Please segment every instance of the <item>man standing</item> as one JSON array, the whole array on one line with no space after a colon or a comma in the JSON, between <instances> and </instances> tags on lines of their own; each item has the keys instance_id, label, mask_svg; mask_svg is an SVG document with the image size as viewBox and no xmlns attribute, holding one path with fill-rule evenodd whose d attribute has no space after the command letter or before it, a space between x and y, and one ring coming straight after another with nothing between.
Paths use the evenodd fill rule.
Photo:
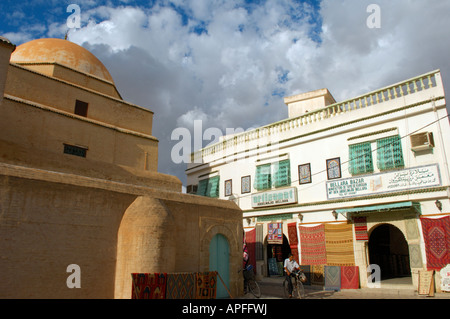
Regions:
<instances>
[{"instance_id":1,"label":"man standing","mask_svg":"<svg viewBox=\"0 0 450 319\"><path fill-rule=\"evenodd\" d=\"M293 297L292 296L293 287L291 279L293 271L299 270L300 266L298 264L294 259L293 255L290 253L284 263L284 269L286 273L286 278L288 282L288 286L289 298Z\"/></svg>"}]
</instances>

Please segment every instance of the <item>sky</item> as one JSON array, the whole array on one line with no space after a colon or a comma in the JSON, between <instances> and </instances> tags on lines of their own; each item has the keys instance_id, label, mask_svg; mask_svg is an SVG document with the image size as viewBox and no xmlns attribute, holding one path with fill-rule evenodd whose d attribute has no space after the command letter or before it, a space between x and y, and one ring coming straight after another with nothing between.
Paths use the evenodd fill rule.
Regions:
<instances>
[{"instance_id":1,"label":"sky","mask_svg":"<svg viewBox=\"0 0 450 319\"><path fill-rule=\"evenodd\" d=\"M180 141L170 138L175 128L187 128L194 136L193 123L201 119L203 131L209 128L218 128L225 134L227 128L245 130L288 118L288 110L283 101L284 97L327 87L338 102L437 69L441 69L445 90L449 93L450 79L450 1L446 0L301 0L160 0L138 1L128 0L106 1L80 0L1 0L0 5L0 33L17 45L38 38L64 38L66 32L69 40L86 48L96 55L110 71L119 92L125 100L150 109L154 112L153 135L159 139L159 172L176 176L186 185L185 163L175 163L171 158L171 150ZM79 26L74 19L77 10L67 10L72 3L79 8ZM203 140L203 147L211 141Z\"/></svg>"}]
</instances>

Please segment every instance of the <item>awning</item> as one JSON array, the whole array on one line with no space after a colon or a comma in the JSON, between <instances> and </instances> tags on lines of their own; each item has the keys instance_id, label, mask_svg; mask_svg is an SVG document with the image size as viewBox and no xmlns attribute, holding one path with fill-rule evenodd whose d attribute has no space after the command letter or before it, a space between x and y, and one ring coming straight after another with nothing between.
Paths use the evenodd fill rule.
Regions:
<instances>
[{"instance_id":1,"label":"awning","mask_svg":"<svg viewBox=\"0 0 450 319\"><path fill-rule=\"evenodd\" d=\"M395 210L405 210L412 209L421 214L420 203L416 202L408 201L405 202L400 202L396 203L384 204L368 206L355 207L351 208L339 209L335 209L336 213L345 215L349 213L359 214L360 213L370 213L383 212L387 212Z\"/></svg>"}]
</instances>

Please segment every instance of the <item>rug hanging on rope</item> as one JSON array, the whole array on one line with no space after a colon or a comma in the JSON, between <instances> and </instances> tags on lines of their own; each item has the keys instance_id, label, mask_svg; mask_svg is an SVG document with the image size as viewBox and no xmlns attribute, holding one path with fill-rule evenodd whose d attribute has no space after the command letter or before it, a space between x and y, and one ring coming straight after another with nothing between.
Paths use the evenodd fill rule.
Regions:
<instances>
[{"instance_id":1,"label":"rug hanging on rope","mask_svg":"<svg viewBox=\"0 0 450 319\"><path fill-rule=\"evenodd\" d=\"M323 265L327 263L326 254L324 224L321 224L317 226L309 227L299 226L300 241L301 255L301 263L305 265Z\"/></svg>"},{"instance_id":2,"label":"rug hanging on rope","mask_svg":"<svg viewBox=\"0 0 450 319\"><path fill-rule=\"evenodd\" d=\"M450 263L450 216L446 216L446 217L434 219L421 217L421 221L423 232L427 262L427 270L439 270Z\"/></svg>"}]
</instances>

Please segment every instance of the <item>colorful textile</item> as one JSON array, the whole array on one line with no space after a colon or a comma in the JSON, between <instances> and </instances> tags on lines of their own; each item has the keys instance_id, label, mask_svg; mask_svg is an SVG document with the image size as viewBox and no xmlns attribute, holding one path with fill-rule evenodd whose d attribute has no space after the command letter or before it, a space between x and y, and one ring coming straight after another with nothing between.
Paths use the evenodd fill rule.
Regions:
<instances>
[{"instance_id":1,"label":"colorful textile","mask_svg":"<svg viewBox=\"0 0 450 319\"><path fill-rule=\"evenodd\" d=\"M166 293L166 286L167 274L163 273L132 273L132 299L165 299Z\"/></svg>"},{"instance_id":2,"label":"colorful textile","mask_svg":"<svg viewBox=\"0 0 450 319\"><path fill-rule=\"evenodd\" d=\"M368 240L367 222L367 218L365 217L354 217L353 220L354 223L356 240L361 240L363 241Z\"/></svg>"},{"instance_id":3,"label":"colorful textile","mask_svg":"<svg viewBox=\"0 0 450 319\"><path fill-rule=\"evenodd\" d=\"M282 224L281 222L279 223L269 223L268 226L268 233L267 242L270 244L283 244L283 237Z\"/></svg>"},{"instance_id":4,"label":"colorful textile","mask_svg":"<svg viewBox=\"0 0 450 319\"><path fill-rule=\"evenodd\" d=\"M166 299L194 299L195 295L196 273L174 273L172 274L167 274Z\"/></svg>"},{"instance_id":5,"label":"colorful textile","mask_svg":"<svg viewBox=\"0 0 450 319\"><path fill-rule=\"evenodd\" d=\"M288 232L289 242L291 250L292 255L293 253L294 259L298 262L299 262L298 245L297 227L295 226L298 225L294 222L295 223L289 223L288 226Z\"/></svg>"},{"instance_id":6,"label":"colorful textile","mask_svg":"<svg viewBox=\"0 0 450 319\"><path fill-rule=\"evenodd\" d=\"M256 228L252 230L245 233L245 238L249 256L248 264L252 266L255 272L256 270Z\"/></svg>"},{"instance_id":7,"label":"colorful textile","mask_svg":"<svg viewBox=\"0 0 450 319\"><path fill-rule=\"evenodd\" d=\"M354 265L354 258L353 235L352 225L345 223L338 224L325 224L326 259L327 260L326 264L329 266L350 266Z\"/></svg>"},{"instance_id":8,"label":"colorful textile","mask_svg":"<svg viewBox=\"0 0 450 319\"><path fill-rule=\"evenodd\" d=\"M198 272L196 278L196 292L195 299L216 299L217 281L217 272Z\"/></svg>"},{"instance_id":9,"label":"colorful textile","mask_svg":"<svg viewBox=\"0 0 450 319\"><path fill-rule=\"evenodd\" d=\"M450 263L450 216L446 216L446 217L435 219L420 217L422 226L427 260L427 270L439 270Z\"/></svg>"},{"instance_id":10,"label":"colorful textile","mask_svg":"<svg viewBox=\"0 0 450 319\"><path fill-rule=\"evenodd\" d=\"M326 254L324 224L321 225L310 227L299 226L301 254L301 263L309 265L323 265L327 263Z\"/></svg>"},{"instance_id":11,"label":"colorful textile","mask_svg":"<svg viewBox=\"0 0 450 319\"><path fill-rule=\"evenodd\" d=\"M341 267L339 266L324 266L324 280L325 284L324 289L327 290L339 291L341 288Z\"/></svg>"},{"instance_id":12,"label":"colorful textile","mask_svg":"<svg viewBox=\"0 0 450 319\"><path fill-rule=\"evenodd\" d=\"M324 285L324 265L312 265L311 270L311 283L317 285Z\"/></svg>"},{"instance_id":13,"label":"colorful textile","mask_svg":"<svg viewBox=\"0 0 450 319\"><path fill-rule=\"evenodd\" d=\"M341 266L341 289L359 289L359 267L357 266Z\"/></svg>"},{"instance_id":14,"label":"colorful textile","mask_svg":"<svg viewBox=\"0 0 450 319\"><path fill-rule=\"evenodd\" d=\"M422 268L423 266L421 249L419 244L409 244L410 268Z\"/></svg>"}]
</instances>

